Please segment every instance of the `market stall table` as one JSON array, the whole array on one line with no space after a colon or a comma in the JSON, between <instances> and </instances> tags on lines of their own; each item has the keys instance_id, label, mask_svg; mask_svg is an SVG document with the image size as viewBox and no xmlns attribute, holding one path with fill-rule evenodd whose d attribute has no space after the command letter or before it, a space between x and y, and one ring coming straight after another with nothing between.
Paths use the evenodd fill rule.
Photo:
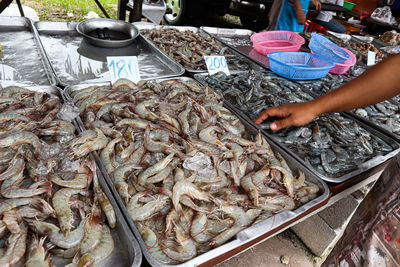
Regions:
<instances>
[{"instance_id":1,"label":"market stall table","mask_svg":"<svg viewBox=\"0 0 400 267\"><path fill-rule=\"evenodd\" d=\"M345 179L333 180L328 186L312 168L286 148L281 140L275 141L263 132L274 151L279 151L288 162L291 169L301 169L305 172L307 179L317 184L320 191L316 198L299 206L295 210L278 213L259 223L241 231L231 240L222 246L215 248L188 261L185 265L211 266L277 234L294 225L310 217L328 206L345 197L365 185L376 181L384 169L389 163L393 155L398 152L399 145L396 141L382 133L381 129L358 123L374 136L379 136L392 147L392 151L379 157L373 163L347 175ZM81 43L81 38L76 35L74 23L37 22L35 25L39 32L42 43L46 49L44 53L46 61L51 62L60 86L73 85L68 87L62 92L67 100L79 102L78 107L83 112L86 108L80 106L79 98L84 98L90 95L91 86L100 86L98 92L110 87L110 83L98 83L108 80L108 73L104 61L104 50L100 50ZM145 39L141 39L140 44L147 49L145 52L133 46L120 52L124 55L138 55L144 78L148 79L171 76L178 76L183 74L183 68ZM267 67L268 62L262 61L267 58L253 51L250 37L253 32L245 30L202 27L200 31L194 30L202 35L207 32L227 46L247 58L239 57L243 62L247 62L250 73L259 70L258 66ZM123 200L120 195L120 188L115 186L103 160L95 152L93 155L101 171L100 182L107 195L111 193L119 208L115 211L122 224L127 223L131 232L127 233L127 238L133 233L137 238L144 254L150 264L156 266L163 265L152 257L128 211ZM229 109L238 121L244 124L248 133L253 137L260 131L239 108L232 105L229 101L225 101L225 107ZM301 98L312 91L295 90L290 81L280 78L280 82L285 85L285 94L292 98ZM196 82L186 77L169 79L169 83L176 83L176 90L170 96L176 96L184 85L191 89ZM108 99L111 111L128 117L133 114L130 110L118 109L122 105L130 103L114 103L117 99ZM355 77L331 76L309 84L319 84L326 87L329 80L342 79L334 82L339 85ZM92 128L90 112L82 113L84 119L77 118L79 130L84 132L87 128ZM127 263L135 265L140 264L139 257L136 250L129 243L124 245L129 255L135 254L134 260ZM153 85L145 90L152 88L161 95L170 89L158 91L163 80L156 80ZM103 104L92 99L88 102L82 102L87 106L99 107ZM212 94L203 88L202 90L193 89L196 94L203 94L207 92L209 98ZM197 110L205 109L206 104L195 104ZM104 129L110 137L116 135L115 131ZM174 120L164 116L163 120L174 125ZM105 127L104 121L95 125L100 128ZM118 89L110 93L116 96L120 93ZM134 110L141 103L135 101ZM77 50L86 48L82 55ZM106 117L106 121L111 122L113 117ZM168 115L167 106L161 105ZM117 234L121 237L126 229ZM156 55L156 60L148 60ZM59 53L66 48L66 53ZM343 115L347 119L353 120L348 116ZM201 77L197 73L196 78ZM105 176L104 180L101 175Z\"/></svg>"}]
</instances>

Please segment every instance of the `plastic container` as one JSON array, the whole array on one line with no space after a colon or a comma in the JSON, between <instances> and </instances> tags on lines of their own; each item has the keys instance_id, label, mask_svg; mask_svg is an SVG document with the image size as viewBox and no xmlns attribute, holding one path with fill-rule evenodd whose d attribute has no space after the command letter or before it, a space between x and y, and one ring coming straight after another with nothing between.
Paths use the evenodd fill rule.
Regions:
<instances>
[{"instance_id":1,"label":"plastic container","mask_svg":"<svg viewBox=\"0 0 400 267\"><path fill-rule=\"evenodd\" d=\"M253 43L254 48L257 52L261 54L266 55L273 52L288 51L298 51L305 42L304 38L294 32L288 31L269 31L263 32L253 34L250 38Z\"/></svg>"},{"instance_id":2,"label":"plastic container","mask_svg":"<svg viewBox=\"0 0 400 267\"><path fill-rule=\"evenodd\" d=\"M356 4L351 2L345 1L344 0L343 7L349 10L350 11L353 9Z\"/></svg>"},{"instance_id":3,"label":"plastic container","mask_svg":"<svg viewBox=\"0 0 400 267\"><path fill-rule=\"evenodd\" d=\"M334 67L328 72L335 74L343 74L347 72L351 66L355 65L355 64L357 61L356 56L350 51L344 48L343 49L347 52L348 52L351 58L351 59L346 61L343 63L335 63L335 67ZM311 53L315 54L312 50Z\"/></svg>"},{"instance_id":4,"label":"plastic container","mask_svg":"<svg viewBox=\"0 0 400 267\"><path fill-rule=\"evenodd\" d=\"M309 48L316 54L331 60L336 63L342 63L347 60L350 60L350 55L344 50L340 47L335 44L331 41L321 35L314 33L311 34L311 39L309 43Z\"/></svg>"},{"instance_id":5,"label":"plastic container","mask_svg":"<svg viewBox=\"0 0 400 267\"><path fill-rule=\"evenodd\" d=\"M303 52L278 52L274 53L271 53L267 55L270 61L270 69L277 74L286 78L297 80L309 80L318 79L324 77L329 71L329 70L335 66L334 62L321 56L314 54Z\"/></svg>"}]
</instances>

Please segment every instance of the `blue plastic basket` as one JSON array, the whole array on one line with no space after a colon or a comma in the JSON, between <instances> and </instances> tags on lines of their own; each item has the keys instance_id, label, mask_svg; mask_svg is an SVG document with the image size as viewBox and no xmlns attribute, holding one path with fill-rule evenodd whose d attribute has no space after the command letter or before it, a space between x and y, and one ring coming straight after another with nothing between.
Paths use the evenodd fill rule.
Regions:
<instances>
[{"instance_id":1,"label":"blue plastic basket","mask_svg":"<svg viewBox=\"0 0 400 267\"><path fill-rule=\"evenodd\" d=\"M326 76L330 69L336 66L334 62L321 56L309 53L303 52L277 52L275 53L271 53L267 55L270 61L270 69L277 74L286 78L297 80L307 80L318 79Z\"/></svg>"},{"instance_id":2,"label":"blue plastic basket","mask_svg":"<svg viewBox=\"0 0 400 267\"><path fill-rule=\"evenodd\" d=\"M350 55L340 47L323 36L316 33L312 33L311 35L311 39L309 43L309 48L316 54L324 57L338 63L342 63L347 60L350 60Z\"/></svg>"}]
</instances>

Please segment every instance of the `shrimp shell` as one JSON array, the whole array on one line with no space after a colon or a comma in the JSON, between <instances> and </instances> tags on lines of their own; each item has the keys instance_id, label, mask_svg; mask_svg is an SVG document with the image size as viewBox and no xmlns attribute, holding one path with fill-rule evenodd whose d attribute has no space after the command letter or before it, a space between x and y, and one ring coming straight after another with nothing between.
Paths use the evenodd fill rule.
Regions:
<instances>
[{"instance_id":1,"label":"shrimp shell","mask_svg":"<svg viewBox=\"0 0 400 267\"><path fill-rule=\"evenodd\" d=\"M7 248L4 254L0 259L0 266L10 266L10 267L14 264L16 264L24 255L26 250L27 228L26 226L23 222L20 227L21 227L21 231L17 234L12 234L8 239L8 243Z\"/></svg>"},{"instance_id":2,"label":"shrimp shell","mask_svg":"<svg viewBox=\"0 0 400 267\"><path fill-rule=\"evenodd\" d=\"M50 266L50 254L46 259L46 251L44 247L44 244L45 238L41 237L39 242L36 237L32 235L32 239L31 244L29 250L29 255L27 260L25 264L26 267L46 267Z\"/></svg>"},{"instance_id":3,"label":"shrimp shell","mask_svg":"<svg viewBox=\"0 0 400 267\"><path fill-rule=\"evenodd\" d=\"M72 226L73 215L72 212L69 202L70 197L73 195L80 193L81 191L80 189L64 188L59 190L54 194L54 195L52 199L53 206L57 216L60 226L62 232L67 236Z\"/></svg>"},{"instance_id":4,"label":"shrimp shell","mask_svg":"<svg viewBox=\"0 0 400 267\"><path fill-rule=\"evenodd\" d=\"M80 267L87 266L91 264L97 264L101 261L108 257L112 252L114 249L114 241L109 228L105 225L103 225L102 230L102 237L100 242L98 246L90 252L83 255L80 259L77 266Z\"/></svg>"}]
</instances>

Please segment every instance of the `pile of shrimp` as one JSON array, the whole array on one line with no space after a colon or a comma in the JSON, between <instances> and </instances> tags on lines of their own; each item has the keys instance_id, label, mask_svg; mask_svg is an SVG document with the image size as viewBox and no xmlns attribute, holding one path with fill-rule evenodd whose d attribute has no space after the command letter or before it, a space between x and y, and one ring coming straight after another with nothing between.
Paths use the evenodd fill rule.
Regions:
<instances>
[{"instance_id":1,"label":"pile of shrimp","mask_svg":"<svg viewBox=\"0 0 400 267\"><path fill-rule=\"evenodd\" d=\"M103 133L108 138L108 145L100 152L100 158L128 211L149 251L154 258L163 263L170 264L185 262L232 239L238 232L251 225L262 221L283 210L292 210L316 197L320 188L307 180L300 169L293 173L283 157L278 153L273 151L268 143L260 133L254 137L250 137L243 124L223 106L218 96L207 87L201 87L192 80L172 79L160 82L150 81L141 81L137 85L127 80L119 80L111 86L93 86L78 90L70 90L71 98L80 111L85 125L89 130L82 133L94 137Z\"/></svg>"},{"instance_id":2,"label":"pile of shrimp","mask_svg":"<svg viewBox=\"0 0 400 267\"><path fill-rule=\"evenodd\" d=\"M1 185L0 192L0 237L8 241L0 248L0 266L10 266L17 263L29 266L52 266L61 260L67 263L71 261L59 258L73 259L69 266L92 266L107 258L113 250L114 242L109 227L104 223L106 219L111 228L115 227L116 221L114 210L99 184L95 172L95 165L89 154L92 150L82 142L82 136L75 137L75 128L72 123L57 118L62 107L62 103L57 95L35 91L15 86L11 86L0 89L0 176Z\"/></svg>"}]
</instances>

